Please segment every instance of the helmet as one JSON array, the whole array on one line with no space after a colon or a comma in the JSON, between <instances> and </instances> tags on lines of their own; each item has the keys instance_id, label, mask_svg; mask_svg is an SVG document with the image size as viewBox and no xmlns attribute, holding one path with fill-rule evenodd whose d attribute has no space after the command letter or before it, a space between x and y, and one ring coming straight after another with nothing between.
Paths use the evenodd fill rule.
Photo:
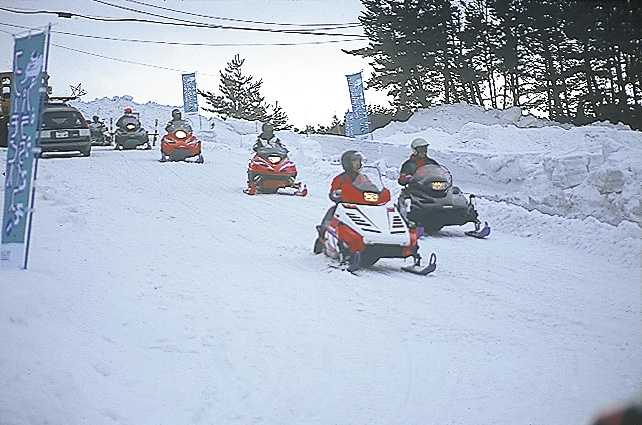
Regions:
<instances>
[{"instance_id":1,"label":"helmet","mask_svg":"<svg viewBox=\"0 0 642 425\"><path fill-rule=\"evenodd\" d=\"M179 109L175 108L176 109L173 109L171 113L172 117L176 117L181 118L181 111Z\"/></svg>"},{"instance_id":2,"label":"helmet","mask_svg":"<svg viewBox=\"0 0 642 425\"><path fill-rule=\"evenodd\" d=\"M92 119L94 122L98 122L99 121L99 117L97 115L93 115L92 118Z\"/></svg>"},{"instance_id":3,"label":"helmet","mask_svg":"<svg viewBox=\"0 0 642 425\"><path fill-rule=\"evenodd\" d=\"M128 107L127 106L124 110L124 113L130 114L134 112L133 111L132 108Z\"/></svg>"},{"instance_id":4,"label":"helmet","mask_svg":"<svg viewBox=\"0 0 642 425\"><path fill-rule=\"evenodd\" d=\"M416 154L419 147L425 147L429 146L429 142L424 139L419 137L420 138L415 138L411 143L411 147L412 151Z\"/></svg>"},{"instance_id":5,"label":"helmet","mask_svg":"<svg viewBox=\"0 0 642 425\"><path fill-rule=\"evenodd\" d=\"M272 132L274 129L273 125L267 122L262 125L262 130L264 133L267 132Z\"/></svg>"},{"instance_id":6,"label":"helmet","mask_svg":"<svg viewBox=\"0 0 642 425\"><path fill-rule=\"evenodd\" d=\"M353 172L359 170L353 170L352 161L357 160L363 161L363 155L359 152L355 150L350 150L343 153L341 157L341 163L343 168L345 172Z\"/></svg>"}]
</instances>

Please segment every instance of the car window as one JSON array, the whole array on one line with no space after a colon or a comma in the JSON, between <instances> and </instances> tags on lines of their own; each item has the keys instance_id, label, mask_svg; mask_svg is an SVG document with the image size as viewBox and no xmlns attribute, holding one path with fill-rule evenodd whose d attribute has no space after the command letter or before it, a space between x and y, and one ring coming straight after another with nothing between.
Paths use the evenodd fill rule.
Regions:
<instances>
[{"instance_id":1,"label":"car window","mask_svg":"<svg viewBox=\"0 0 642 425\"><path fill-rule=\"evenodd\" d=\"M42 119L42 129L65 129L86 128L87 125L84 119L80 113L75 111L54 111L50 112L44 112Z\"/></svg>"}]
</instances>

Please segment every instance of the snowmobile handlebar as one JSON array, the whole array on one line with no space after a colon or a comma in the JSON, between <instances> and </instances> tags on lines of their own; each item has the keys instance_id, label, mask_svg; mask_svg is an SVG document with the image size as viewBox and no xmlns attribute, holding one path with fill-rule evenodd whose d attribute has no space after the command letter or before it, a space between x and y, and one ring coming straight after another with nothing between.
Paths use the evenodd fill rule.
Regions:
<instances>
[{"instance_id":1,"label":"snowmobile handlebar","mask_svg":"<svg viewBox=\"0 0 642 425\"><path fill-rule=\"evenodd\" d=\"M329 193L330 200L336 203L342 202L341 201L342 190L338 189L333 191Z\"/></svg>"}]
</instances>

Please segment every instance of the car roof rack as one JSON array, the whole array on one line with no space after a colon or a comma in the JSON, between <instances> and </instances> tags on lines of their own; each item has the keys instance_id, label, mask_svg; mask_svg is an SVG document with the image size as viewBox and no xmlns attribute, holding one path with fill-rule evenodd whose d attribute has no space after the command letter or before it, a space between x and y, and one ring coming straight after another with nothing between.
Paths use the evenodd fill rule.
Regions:
<instances>
[{"instance_id":1,"label":"car roof rack","mask_svg":"<svg viewBox=\"0 0 642 425\"><path fill-rule=\"evenodd\" d=\"M46 103L66 103L70 101L75 100L79 98L78 96L48 96L46 99Z\"/></svg>"}]
</instances>

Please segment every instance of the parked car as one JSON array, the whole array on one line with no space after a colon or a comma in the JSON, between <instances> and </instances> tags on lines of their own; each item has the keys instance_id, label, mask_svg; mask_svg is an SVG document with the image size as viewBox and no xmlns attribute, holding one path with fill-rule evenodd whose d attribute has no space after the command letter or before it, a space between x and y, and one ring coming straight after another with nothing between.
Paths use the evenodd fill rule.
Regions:
<instances>
[{"instance_id":1,"label":"parked car","mask_svg":"<svg viewBox=\"0 0 642 425\"><path fill-rule=\"evenodd\" d=\"M44 108L41 118L40 146L43 153L50 152L71 152L78 151L84 156L91 156L91 146L90 129L83 115L75 108L65 103L47 103Z\"/></svg>"}]
</instances>

